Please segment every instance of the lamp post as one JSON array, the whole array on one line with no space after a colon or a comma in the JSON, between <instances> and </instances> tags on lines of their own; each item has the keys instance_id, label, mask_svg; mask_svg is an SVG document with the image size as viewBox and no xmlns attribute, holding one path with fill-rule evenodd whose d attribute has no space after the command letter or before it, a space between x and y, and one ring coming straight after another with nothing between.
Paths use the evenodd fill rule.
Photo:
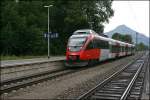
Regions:
<instances>
[{"instance_id":1,"label":"lamp post","mask_svg":"<svg viewBox=\"0 0 150 100\"><path fill-rule=\"evenodd\" d=\"M95 22L87 22L90 24L90 28L93 29L93 23Z\"/></svg>"},{"instance_id":2,"label":"lamp post","mask_svg":"<svg viewBox=\"0 0 150 100\"><path fill-rule=\"evenodd\" d=\"M54 5L50 5L46 6L43 6L48 8L48 58L50 58L50 46L49 48L50 45L49 40L50 40L49 27L49 8L53 6Z\"/></svg>"}]
</instances>

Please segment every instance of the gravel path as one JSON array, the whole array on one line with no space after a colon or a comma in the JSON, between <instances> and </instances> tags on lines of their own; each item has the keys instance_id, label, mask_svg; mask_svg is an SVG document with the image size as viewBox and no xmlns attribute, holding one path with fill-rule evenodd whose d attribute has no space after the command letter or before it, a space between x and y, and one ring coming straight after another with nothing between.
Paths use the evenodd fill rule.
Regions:
<instances>
[{"instance_id":1,"label":"gravel path","mask_svg":"<svg viewBox=\"0 0 150 100\"><path fill-rule=\"evenodd\" d=\"M78 72L67 75L41 83L30 87L13 92L4 96L3 95L3 99L52 99L56 98L63 99L73 99L78 97L87 91L95 86L100 82L102 82L105 78L109 76L113 73L118 70L123 66L120 65L121 63L126 64L130 61L137 57L134 56L129 56L131 57L127 57L111 62L106 62L99 65L97 65L94 67L87 68L86 70L78 71ZM80 69L76 69L74 70L78 70Z\"/></svg>"}]
</instances>

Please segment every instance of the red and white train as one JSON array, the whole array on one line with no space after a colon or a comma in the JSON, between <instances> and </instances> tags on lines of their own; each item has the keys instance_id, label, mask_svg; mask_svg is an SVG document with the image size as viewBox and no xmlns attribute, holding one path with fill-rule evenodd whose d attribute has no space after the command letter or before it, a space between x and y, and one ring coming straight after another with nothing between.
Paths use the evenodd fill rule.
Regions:
<instances>
[{"instance_id":1,"label":"red and white train","mask_svg":"<svg viewBox=\"0 0 150 100\"><path fill-rule=\"evenodd\" d=\"M78 30L74 32L72 36L69 38L67 46L66 57L66 61L65 65L68 66L85 66L94 62L108 60L106 59L111 59L124 56L130 55L134 54L135 50L135 46L132 44L127 43L116 40L109 38L98 35L95 31L88 29L81 29L83 30Z\"/></svg>"}]
</instances>

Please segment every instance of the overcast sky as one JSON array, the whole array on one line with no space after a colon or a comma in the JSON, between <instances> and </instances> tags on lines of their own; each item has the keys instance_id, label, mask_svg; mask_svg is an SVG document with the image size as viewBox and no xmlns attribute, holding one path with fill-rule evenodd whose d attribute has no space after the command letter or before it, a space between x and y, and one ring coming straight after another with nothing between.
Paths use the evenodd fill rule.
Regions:
<instances>
[{"instance_id":1,"label":"overcast sky","mask_svg":"<svg viewBox=\"0 0 150 100\"><path fill-rule=\"evenodd\" d=\"M109 19L109 23L108 24L104 24L105 28L104 27L104 32L108 32L108 31L112 30L118 26L123 24L140 33L142 33L147 36L149 36L149 1L113 1L112 5L112 9L113 8L115 12L114 11L114 16Z\"/></svg>"}]
</instances>

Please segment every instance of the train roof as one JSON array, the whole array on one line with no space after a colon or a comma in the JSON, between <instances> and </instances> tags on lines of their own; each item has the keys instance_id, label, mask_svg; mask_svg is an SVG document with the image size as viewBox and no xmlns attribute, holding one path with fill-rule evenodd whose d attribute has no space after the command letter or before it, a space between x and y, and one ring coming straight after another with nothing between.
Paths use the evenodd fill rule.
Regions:
<instances>
[{"instance_id":1,"label":"train roof","mask_svg":"<svg viewBox=\"0 0 150 100\"><path fill-rule=\"evenodd\" d=\"M105 37L99 35L95 36L105 41L116 43L118 43L122 45L135 46L132 44L128 43L117 40L111 38Z\"/></svg>"},{"instance_id":2,"label":"train roof","mask_svg":"<svg viewBox=\"0 0 150 100\"><path fill-rule=\"evenodd\" d=\"M96 32L90 29L79 29L81 30L76 30L70 38L75 38L82 37L86 37L92 34L98 34Z\"/></svg>"},{"instance_id":3,"label":"train roof","mask_svg":"<svg viewBox=\"0 0 150 100\"><path fill-rule=\"evenodd\" d=\"M98 35L94 30L88 29L81 29L76 31L72 34L74 35L85 34L97 34Z\"/></svg>"},{"instance_id":4,"label":"train roof","mask_svg":"<svg viewBox=\"0 0 150 100\"><path fill-rule=\"evenodd\" d=\"M70 38L79 37L86 37L90 35L94 35L96 37L101 39L102 40L115 43L118 43L122 45L135 46L132 44L128 43L117 40L110 38L101 36L94 31L95 30L87 29L79 29L81 30L76 30Z\"/></svg>"}]
</instances>

